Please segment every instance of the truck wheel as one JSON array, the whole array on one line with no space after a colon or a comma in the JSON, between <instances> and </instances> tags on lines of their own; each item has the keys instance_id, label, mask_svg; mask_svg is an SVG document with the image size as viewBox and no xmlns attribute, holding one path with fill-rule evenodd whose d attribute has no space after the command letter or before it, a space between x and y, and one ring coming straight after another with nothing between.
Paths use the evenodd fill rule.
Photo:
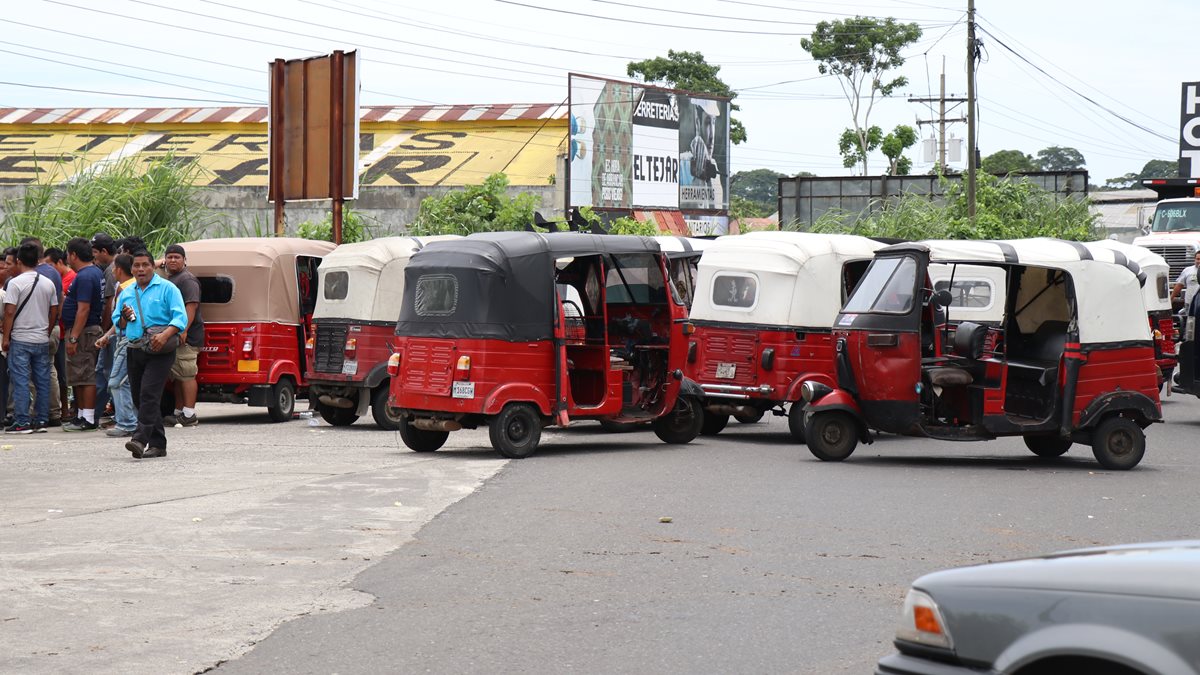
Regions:
<instances>
[{"instance_id":1,"label":"truck wheel","mask_svg":"<svg viewBox=\"0 0 1200 675\"><path fill-rule=\"evenodd\" d=\"M802 401L797 401L790 404L788 415L788 422L789 430L793 439L799 443L805 443L805 403Z\"/></svg>"},{"instance_id":2,"label":"truck wheel","mask_svg":"<svg viewBox=\"0 0 1200 675\"><path fill-rule=\"evenodd\" d=\"M1069 438L1063 438L1056 436L1046 436L1024 436L1023 439L1026 445L1035 455L1045 458L1053 458L1061 456L1070 449L1072 442Z\"/></svg>"},{"instance_id":3,"label":"truck wheel","mask_svg":"<svg viewBox=\"0 0 1200 675\"><path fill-rule=\"evenodd\" d=\"M533 406L525 403L513 403L505 406L501 412L489 422L489 435L493 448L504 457L511 459L523 459L534 453L538 447L542 426L540 416Z\"/></svg>"},{"instance_id":4,"label":"truck wheel","mask_svg":"<svg viewBox=\"0 0 1200 675\"><path fill-rule=\"evenodd\" d=\"M285 376L272 386L271 395L271 402L268 406L268 414L271 420L275 422L289 421L292 417L295 405L295 386L290 378Z\"/></svg>"},{"instance_id":5,"label":"truck wheel","mask_svg":"<svg viewBox=\"0 0 1200 675\"><path fill-rule=\"evenodd\" d=\"M441 448L449 437L449 431L422 430L405 423L399 427L401 439L407 447L415 452L433 452Z\"/></svg>"},{"instance_id":6,"label":"truck wheel","mask_svg":"<svg viewBox=\"0 0 1200 675\"><path fill-rule=\"evenodd\" d=\"M858 430L856 421L847 413L837 410L817 413L810 416L804 430L808 447L811 453L822 461L842 461L852 454L858 443Z\"/></svg>"},{"instance_id":7,"label":"truck wheel","mask_svg":"<svg viewBox=\"0 0 1200 675\"><path fill-rule=\"evenodd\" d=\"M663 442L670 444L685 444L690 442L700 434L704 419L704 414L701 404L696 399L686 396L680 396L671 412L655 420L652 425L655 433Z\"/></svg>"},{"instance_id":8,"label":"truck wheel","mask_svg":"<svg viewBox=\"0 0 1200 675\"><path fill-rule=\"evenodd\" d=\"M319 414L326 422L335 427L350 426L359 418L354 408L341 408L332 406L317 402L317 409Z\"/></svg>"},{"instance_id":9,"label":"truck wheel","mask_svg":"<svg viewBox=\"0 0 1200 675\"><path fill-rule=\"evenodd\" d=\"M700 434L707 436L714 436L718 434L725 428L728 423L730 416L726 414L715 414L705 410L703 413L703 419Z\"/></svg>"},{"instance_id":10,"label":"truck wheel","mask_svg":"<svg viewBox=\"0 0 1200 675\"><path fill-rule=\"evenodd\" d=\"M759 409L754 409L753 411L749 411L741 414L735 415L735 419L740 423L745 424L753 424L761 421L764 415L764 411Z\"/></svg>"},{"instance_id":11,"label":"truck wheel","mask_svg":"<svg viewBox=\"0 0 1200 675\"><path fill-rule=\"evenodd\" d=\"M398 415L395 410L388 405L389 390L388 383L386 382L378 387L372 399L371 408L373 419L380 428L390 431L400 430L403 426L407 426L403 418Z\"/></svg>"},{"instance_id":12,"label":"truck wheel","mask_svg":"<svg viewBox=\"0 0 1200 675\"><path fill-rule=\"evenodd\" d=\"M1095 428L1092 438L1092 447L1095 458L1104 468L1112 470L1129 470L1138 464L1144 456L1145 448L1145 437L1142 428L1130 419L1118 415L1104 420Z\"/></svg>"}]
</instances>

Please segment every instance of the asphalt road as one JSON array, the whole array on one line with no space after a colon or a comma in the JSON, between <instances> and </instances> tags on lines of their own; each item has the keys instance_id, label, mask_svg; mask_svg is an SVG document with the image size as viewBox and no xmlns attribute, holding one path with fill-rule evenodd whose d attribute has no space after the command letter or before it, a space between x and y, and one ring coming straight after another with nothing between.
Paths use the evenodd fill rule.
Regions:
<instances>
[{"instance_id":1,"label":"asphalt road","mask_svg":"<svg viewBox=\"0 0 1200 675\"><path fill-rule=\"evenodd\" d=\"M664 446L648 431L608 436L591 424L544 434L544 449L528 460L509 462L469 497L449 506L402 546L358 575L349 587L372 598L351 610L314 614L286 623L243 656L219 666L227 673L301 673L716 672L863 673L888 651L904 593L912 579L936 569L1095 545L1197 536L1196 484L1200 476L1200 401L1177 396L1163 404L1168 423L1151 427L1146 458L1133 472L1104 472L1082 445L1057 460L1036 459L1018 439L959 444L885 436L841 464L822 463L788 440L782 417L751 426L731 424L722 435L683 446ZM436 453L430 461L448 472L489 458L485 434L460 432L453 448Z\"/></svg>"}]
</instances>

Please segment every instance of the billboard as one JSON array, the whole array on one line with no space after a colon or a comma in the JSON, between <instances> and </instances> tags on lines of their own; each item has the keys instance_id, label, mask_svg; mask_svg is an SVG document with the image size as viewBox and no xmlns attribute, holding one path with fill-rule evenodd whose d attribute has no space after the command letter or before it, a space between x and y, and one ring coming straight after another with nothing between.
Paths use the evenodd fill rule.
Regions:
<instances>
[{"instance_id":1,"label":"billboard","mask_svg":"<svg viewBox=\"0 0 1200 675\"><path fill-rule=\"evenodd\" d=\"M1182 101L1179 166L1180 177L1193 178L1200 178L1200 109L1200 81L1182 84Z\"/></svg>"},{"instance_id":2,"label":"billboard","mask_svg":"<svg viewBox=\"0 0 1200 675\"><path fill-rule=\"evenodd\" d=\"M729 100L720 98L697 96L671 90L571 74L569 78L570 121L570 205L618 209L642 208L723 211L728 209L729 177Z\"/></svg>"}]
</instances>

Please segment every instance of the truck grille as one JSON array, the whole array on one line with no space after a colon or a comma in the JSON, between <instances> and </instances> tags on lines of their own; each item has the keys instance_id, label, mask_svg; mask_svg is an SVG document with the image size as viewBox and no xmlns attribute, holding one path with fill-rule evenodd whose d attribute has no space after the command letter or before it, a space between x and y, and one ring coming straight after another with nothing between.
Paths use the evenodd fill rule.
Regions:
<instances>
[{"instance_id":1,"label":"truck grille","mask_svg":"<svg viewBox=\"0 0 1200 675\"><path fill-rule=\"evenodd\" d=\"M1183 269L1194 263L1195 247L1184 244L1150 244L1144 246L1149 250L1163 257L1169 266L1170 272L1170 279L1172 283L1182 273Z\"/></svg>"},{"instance_id":2,"label":"truck grille","mask_svg":"<svg viewBox=\"0 0 1200 675\"><path fill-rule=\"evenodd\" d=\"M341 373L344 360L344 346L348 329L348 325L317 323L314 347L314 371L325 373Z\"/></svg>"}]
</instances>

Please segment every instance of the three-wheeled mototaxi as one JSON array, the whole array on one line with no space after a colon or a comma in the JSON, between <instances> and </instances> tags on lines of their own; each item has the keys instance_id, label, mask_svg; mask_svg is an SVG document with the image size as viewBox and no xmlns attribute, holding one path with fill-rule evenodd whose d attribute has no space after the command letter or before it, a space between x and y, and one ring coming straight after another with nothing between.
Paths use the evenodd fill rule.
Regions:
<instances>
[{"instance_id":1,"label":"three-wheeled mototaxi","mask_svg":"<svg viewBox=\"0 0 1200 675\"><path fill-rule=\"evenodd\" d=\"M670 235L660 235L654 237L668 260L669 276L674 287L674 291L690 310L696 293L699 262L704 252L716 240Z\"/></svg>"},{"instance_id":2,"label":"three-wheeled mototaxi","mask_svg":"<svg viewBox=\"0 0 1200 675\"><path fill-rule=\"evenodd\" d=\"M871 443L870 430L947 440L980 440L1019 435L1037 456L1059 457L1075 442L1090 443L1097 461L1108 469L1130 469L1142 459L1145 449L1144 427L1162 419L1158 392L1159 374L1141 289L1147 277L1133 261L1073 242L1041 239L1004 241L931 241L893 245L880 250L838 316L834 330L836 387L809 380L801 389L808 406L805 431L809 450L819 459L838 462L850 456L860 439ZM948 290L934 291L927 270L931 263L997 266L1008 272L1003 324L991 328L970 322L959 323L952 344L945 343L941 309L951 303ZM988 331L1000 331L995 352L984 351Z\"/></svg>"},{"instance_id":3,"label":"three-wheeled mototaxi","mask_svg":"<svg viewBox=\"0 0 1200 675\"><path fill-rule=\"evenodd\" d=\"M743 422L756 422L767 411L789 416L789 428L796 439L803 442L803 403L800 396L800 385L808 379L834 386L831 329L846 294L870 262L873 252L884 245L864 237L760 230L742 235L721 237L707 248L700 262L697 293L690 316L696 330L689 341L686 374L699 383L705 393L703 434L713 435L725 428L731 416Z\"/></svg>"},{"instance_id":4,"label":"three-wheeled mototaxi","mask_svg":"<svg viewBox=\"0 0 1200 675\"><path fill-rule=\"evenodd\" d=\"M292 418L296 398L307 396L306 344L311 328L311 318L317 298L318 282L317 270L323 256L336 248L331 242L282 238L217 238L183 243L188 255L188 269L197 277L201 288L201 309L205 324L205 343L198 357L198 399L202 401L246 403L252 406L265 406L272 421L284 421Z\"/></svg>"},{"instance_id":5,"label":"three-wheeled mototaxi","mask_svg":"<svg viewBox=\"0 0 1200 675\"><path fill-rule=\"evenodd\" d=\"M457 241L432 243L413 255L406 270L404 298L396 331L396 353L390 358L390 404L404 421L399 430L406 445L416 451L435 451L444 444L450 431L488 425L492 445L503 457L522 458L535 452L544 426L585 419L621 422L652 422L655 433L666 443L688 443L699 433L701 388L683 376L686 344L675 336L688 331L686 306L672 290L666 257L652 238L574 233L476 233Z\"/></svg>"},{"instance_id":6,"label":"three-wheeled mototaxi","mask_svg":"<svg viewBox=\"0 0 1200 675\"><path fill-rule=\"evenodd\" d=\"M324 257L318 270L320 287L312 320L313 333L309 340L309 396L322 418L334 427L350 425L370 411L377 425L388 430L399 430L400 420L390 415L387 402L390 379L387 373L387 362L393 352L392 343L403 296L405 268L411 256L430 242L458 238L454 234L434 237L387 237L341 245Z\"/></svg>"}]
</instances>

